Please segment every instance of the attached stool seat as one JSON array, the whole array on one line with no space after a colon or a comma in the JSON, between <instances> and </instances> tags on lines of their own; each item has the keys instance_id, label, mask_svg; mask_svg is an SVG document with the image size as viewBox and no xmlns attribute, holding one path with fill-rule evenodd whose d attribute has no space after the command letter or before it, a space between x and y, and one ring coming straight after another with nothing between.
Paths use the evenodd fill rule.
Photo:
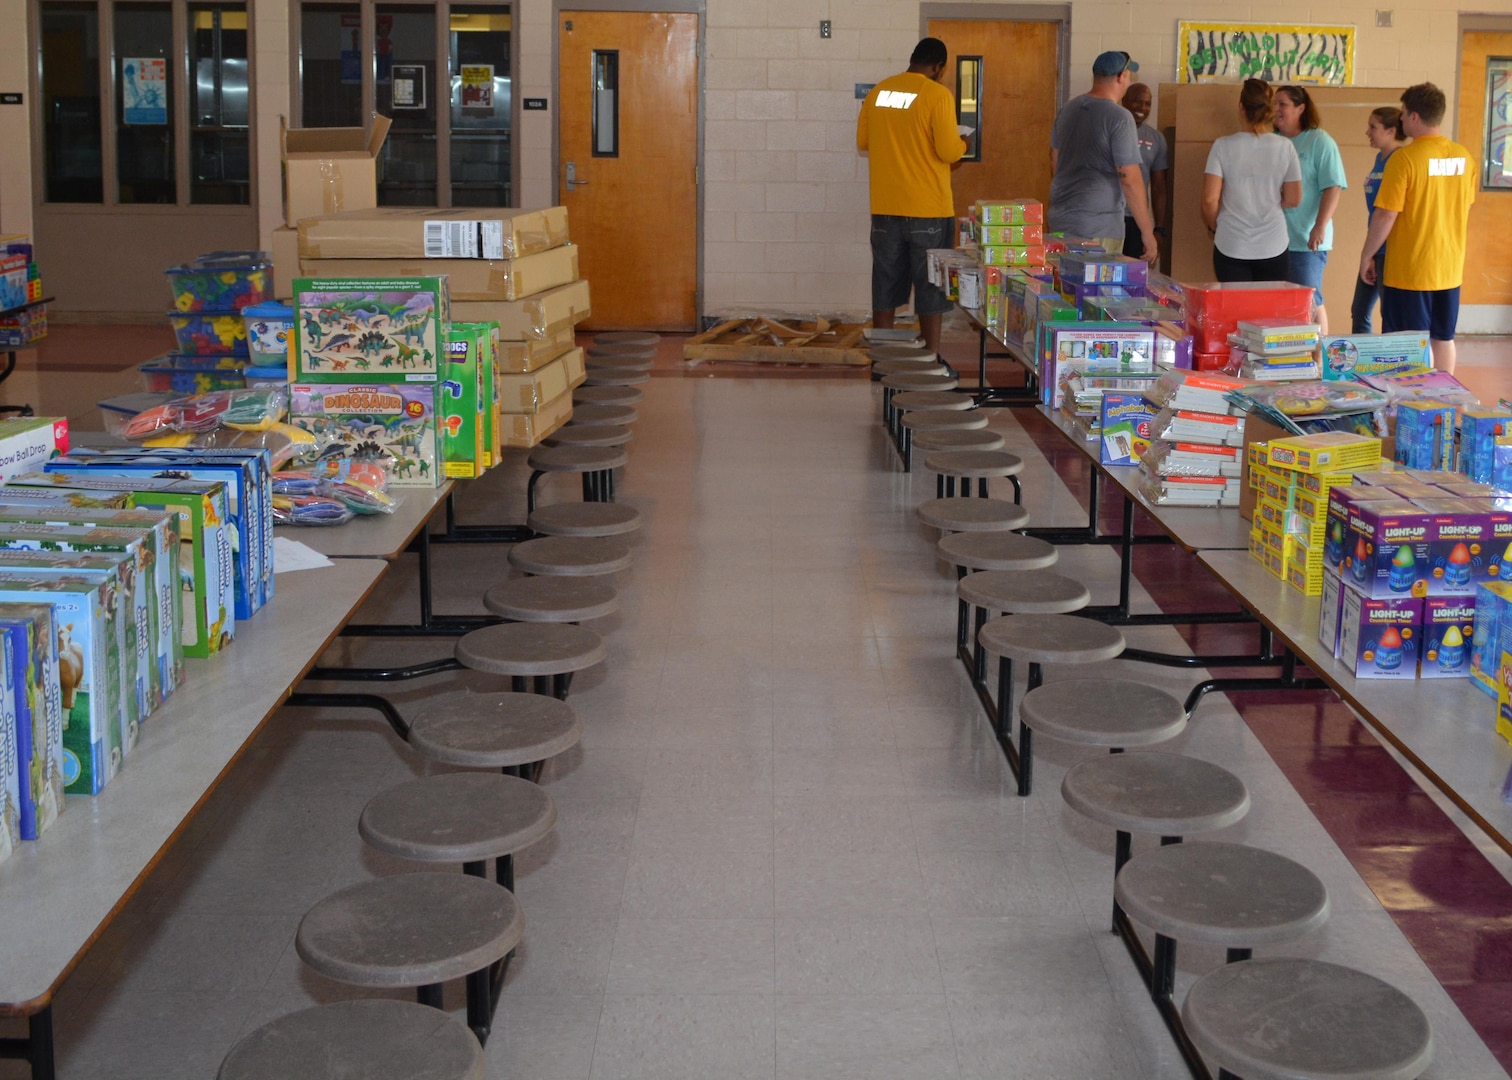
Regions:
<instances>
[{"instance_id":1,"label":"attached stool seat","mask_svg":"<svg viewBox=\"0 0 1512 1080\"><path fill-rule=\"evenodd\" d=\"M567 426L596 426L600 425L625 426L632 424L638 419L639 414L637 410L627 405L616 405L612 404L600 405L582 404L575 406Z\"/></svg>"},{"instance_id":2,"label":"attached stool seat","mask_svg":"<svg viewBox=\"0 0 1512 1080\"><path fill-rule=\"evenodd\" d=\"M527 485L527 511L535 510L536 486L542 474L557 472L577 473L583 476L583 501L613 501L613 470L628 465L628 455L623 449L614 447L572 446L538 446L529 453L527 462L533 471Z\"/></svg>"},{"instance_id":3,"label":"attached stool seat","mask_svg":"<svg viewBox=\"0 0 1512 1080\"><path fill-rule=\"evenodd\" d=\"M521 622L496 624L470 632L457 641L454 656L464 667L493 674L511 676L515 690L524 691L526 678L533 678L537 695L549 691L559 699L565 698L570 684L570 675L600 662L608 655L602 637L593 631L568 623Z\"/></svg>"},{"instance_id":4,"label":"attached stool seat","mask_svg":"<svg viewBox=\"0 0 1512 1080\"><path fill-rule=\"evenodd\" d=\"M882 361L900 359L934 359L938 357L935 351L922 347L898 345L873 345L866 350L868 355L875 361Z\"/></svg>"},{"instance_id":5,"label":"attached stool seat","mask_svg":"<svg viewBox=\"0 0 1512 1080\"><path fill-rule=\"evenodd\" d=\"M624 344L592 344L586 350L586 356L589 360L622 358L629 360L651 360L657 355L658 349L653 345L647 346Z\"/></svg>"},{"instance_id":6,"label":"attached stool seat","mask_svg":"<svg viewBox=\"0 0 1512 1080\"><path fill-rule=\"evenodd\" d=\"M586 386L632 386L649 381L650 377L649 372L622 369L617 367L600 367L588 368L586 376Z\"/></svg>"},{"instance_id":7,"label":"attached stool seat","mask_svg":"<svg viewBox=\"0 0 1512 1080\"><path fill-rule=\"evenodd\" d=\"M596 345L634 345L638 346L655 345L661 341L661 335L655 332L643 331L609 331L595 334L592 342Z\"/></svg>"},{"instance_id":8,"label":"attached stool seat","mask_svg":"<svg viewBox=\"0 0 1512 1080\"><path fill-rule=\"evenodd\" d=\"M616 503L574 503L568 502L538 508L527 517L527 527L537 534L546 535L601 537L634 532L640 528L640 513L635 508Z\"/></svg>"},{"instance_id":9,"label":"attached stool seat","mask_svg":"<svg viewBox=\"0 0 1512 1080\"><path fill-rule=\"evenodd\" d=\"M1433 1057L1433 1035L1426 1015L1411 999L1380 979L1348 967L1307 959L1260 959L1225 965L1199 978L1189 990L1181 1011L1184 1027L1200 1051L1224 1070L1248 1080L1415 1080L1427 1069Z\"/></svg>"},{"instance_id":10,"label":"attached stool seat","mask_svg":"<svg viewBox=\"0 0 1512 1080\"><path fill-rule=\"evenodd\" d=\"M644 392L631 386L586 385L577 387L573 392L574 405L591 404L633 405L644 400Z\"/></svg>"},{"instance_id":11,"label":"attached stool seat","mask_svg":"<svg viewBox=\"0 0 1512 1080\"><path fill-rule=\"evenodd\" d=\"M569 425L558 429L544 440L548 446L606 446L615 447L622 446L632 440L633 434L628 427L616 425Z\"/></svg>"},{"instance_id":12,"label":"attached stool seat","mask_svg":"<svg viewBox=\"0 0 1512 1080\"><path fill-rule=\"evenodd\" d=\"M895 359L874 361L871 367L872 376L877 379L896 374L919 374L942 375L949 373L949 369L934 358L921 358L917 359Z\"/></svg>"},{"instance_id":13,"label":"attached stool seat","mask_svg":"<svg viewBox=\"0 0 1512 1080\"><path fill-rule=\"evenodd\" d=\"M1017 474L1023 471L1024 461L1017 455L1003 451L966 450L936 451L926 456L925 468L937 474L937 497L951 497L956 495L956 483L959 478L962 496L971 496L971 479L978 480L978 497L988 498L988 478L1008 478L1014 492L1014 503L1022 503L1022 493Z\"/></svg>"},{"instance_id":14,"label":"attached stool seat","mask_svg":"<svg viewBox=\"0 0 1512 1080\"><path fill-rule=\"evenodd\" d=\"M491 613L512 621L576 623L612 614L619 609L617 591L598 577L573 577L557 575L544 575L507 579L484 593L483 604Z\"/></svg>"},{"instance_id":15,"label":"attached stool seat","mask_svg":"<svg viewBox=\"0 0 1512 1080\"><path fill-rule=\"evenodd\" d=\"M1054 545L1040 539L1023 536L1014 532L960 532L943 536L937 543L937 551L944 560L964 570L1039 570L1053 565L1058 560L1058 553Z\"/></svg>"},{"instance_id":16,"label":"attached stool seat","mask_svg":"<svg viewBox=\"0 0 1512 1080\"><path fill-rule=\"evenodd\" d=\"M937 374L904 373L884 376L881 381L885 389L896 391L919 391L930 390L943 391L955 389L959 382L952 376L947 374Z\"/></svg>"},{"instance_id":17,"label":"attached stool seat","mask_svg":"<svg viewBox=\"0 0 1512 1080\"><path fill-rule=\"evenodd\" d=\"M932 429L913 428L909 436L912 449L930 451L967 449L984 450L998 450L1004 447L1005 439L1001 434L985 429L960 429L956 428ZM937 415L962 415L952 414L911 412L905 415L905 419L916 416Z\"/></svg>"},{"instance_id":18,"label":"attached stool seat","mask_svg":"<svg viewBox=\"0 0 1512 1080\"><path fill-rule=\"evenodd\" d=\"M398 875L351 885L319 901L301 920L295 940L297 954L314 972L342 983L372 988L416 987L420 1004L441 1008L443 982L467 977L469 1026L476 1028L481 1020L485 1038L493 1009L490 967L515 948L523 933L523 917L512 893L491 881L466 874L424 872Z\"/></svg>"},{"instance_id":19,"label":"attached stool seat","mask_svg":"<svg viewBox=\"0 0 1512 1080\"><path fill-rule=\"evenodd\" d=\"M1020 716L1018 745L1015 751L1009 737L1012 720L1013 675L1010 661L1019 660L1029 663L1028 690L1031 694L1042 685L1042 664L1089 664L1116 658L1126 647L1120 630L1095 620L1068 614L1022 614L988 620L978 633L978 640L987 653L1000 658L996 718L998 739L1002 742L1018 779L1018 793L1026 797L1032 789L1032 725L1025 716ZM947 540L995 538L995 534L957 534Z\"/></svg>"},{"instance_id":20,"label":"attached stool seat","mask_svg":"<svg viewBox=\"0 0 1512 1080\"><path fill-rule=\"evenodd\" d=\"M1027 573L1021 570L982 570L966 574L957 583L958 611L957 654L966 663L968 643L971 649L969 667L978 684L985 682L987 671L987 656L980 640L980 633L990 614L1064 614L1079 610L1090 603L1090 593L1079 581L1050 572ZM942 499L935 502L948 508L973 507L990 504L1022 511L1017 505L990 499ZM969 632L974 621L975 634Z\"/></svg>"},{"instance_id":21,"label":"attached stool seat","mask_svg":"<svg viewBox=\"0 0 1512 1080\"><path fill-rule=\"evenodd\" d=\"M619 373L624 372L649 372L654 366L654 359L620 354L606 354L594 355L590 353L585 362L586 371L591 372Z\"/></svg>"},{"instance_id":22,"label":"attached stool seat","mask_svg":"<svg viewBox=\"0 0 1512 1080\"><path fill-rule=\"evenodd\" d=\"M1185 729L1188 718L1182 702L1163 690L1127 679L1071 679L1040 686L1025 696L1020 707L1020 719L1042 734L1073 743L1120 748L1155 744L1173 738Z\"/></svg>"},{"instance_id":23,"label":"attached stool seat","mask_svg":"<svg viewBox=\"0 0 1512 1080\"><path fill-rule=\"evenodd\" d=\"M487 1068L480 1042L466 1027L430 1006L388 999L367 999L326 1004L284 1015L250 1033L235 1045L217 1072L217 1080L352 1080L486 1080Z\"/></svg>"},{"instance_id":24,"label":"attached stool seat","mask_svg":"<svg viewBox=\"0 0 1512 1080\"><path fill-rule=\"evenodd\" d=\"M615 573L628 568L631 563L631 552L625 542L609 537L575 536L545 536L513 545L508 554L508 563L525 574L588 577Z\"/></svg>"},{"instance_id":25,"label":"attached stool seat","mask_svg":"<svg viewBox=\"0 0 1512 1080\"><path fill-rule=\"evenodd\" d=\"M427 697L412 719L408 742L415 751L434 761L453 766L523 772L525 767L547 760L577 745L583 728L573 707L555 698L539 694L484 692L465 688Z\"/></svg>"},{"instance_id":26,"label":"attached stool seat","mask_svg":"<svg viewBox=\"0 0 1512 1080\"><path fill-rule=\"evenodd\" d=\"M963 411L974 409L976 405L974 398L968 393L945 390L916 390L897 393L892 400L895 412L950 410Z\"/></svg>"},{"instance_id":27,"label":"attached stool seat","mask_svg":"<svg viewBox=\"0 0 1512 1080\"><path fill-rule=\"evenodd\" d=\"M902 457L905 472L911 471L913 446L917 436L924 433L945 430L971 430L985 428L988 423L987 415L969 407L965 409L953 408L938 409L932 408L914 409L910 411L898 410L896 414L897 424L896 436ZM918 391L904 395L894 395L894 408L899 397L915 397Z\"/></svg>"},{"instance_id":28,"label":"attached stool seat","mask_svg":"<svg viewBox=\"0 0 1512 1080\"><path fill-rule=\"evenodd\" d=\"M436 775L402 783L377 794L365 805L359 820L359 834L374 849L399 858L436 863L461 863L465 873L485 878L487 860L496 859L497 883L513 890L512 855L548 835L558 816L552 797L541 786L519 777L477 772L460 772Z\"/></svg>"},{"instance_id":29,"label":"attached stool seat","mask_svg":"<svg viewBox=\"0 0 1512 1080\"><path fill-rule=\"evenodd\" d=\"M997 499L940 498L926 501L916 508L916 517L924 524L949 532L1001 532L1021 529L1029 524L1029 512L1018 505Z\"/></svg>"}]
</instances>

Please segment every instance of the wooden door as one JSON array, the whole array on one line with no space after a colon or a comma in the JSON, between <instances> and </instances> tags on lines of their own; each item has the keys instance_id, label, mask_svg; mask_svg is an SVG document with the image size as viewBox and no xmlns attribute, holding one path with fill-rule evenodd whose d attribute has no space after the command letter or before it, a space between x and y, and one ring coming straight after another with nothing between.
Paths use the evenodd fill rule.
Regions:
<instances>
[{"instance_id":1,"label":"wooden door","mask_svg":"<svg viewBox=\"0 0 1512 1080\"><path fill-rule=\"evenodd\" d=\"M1051 178L1048 149L1057 108L1057 91L1060 81L1060 24L1052 21L974 20L929 20L927 33L944 41L950 54L943 83L958 95L957 78L960 57L981 57L980 93L981 119L979 133L982 161L964 163L953 172L952 181L957 216L965 216L966 208L976 201L1025 195L1047 202Z\"/></svg>"},{"instance_id":2,"label":"wooden door","mask_svg":"<svg viewBox=\"0 0 1512 1080\"><path fill-rule=\"evenodd\" d=\"M586 327L598 329L695 330L698 245L697 204L698 15L690 13L563 11L559 13L558 120L559 126L558 191L569 212L571 235L580 248L580 269L592 289L592 317Z\"/></svg>"},{"instance_id":3,"label":"wooden door","mask_svg":"<svg viewBox=\"0 0 1512 1080\"><path fill-rule=\"evenodd\" d=\"M1512 305L1512 181L1504 171L1512 140L1512 110L1509 106L1509 78L1499 58L1512 57L1512 32L1475 32L1463 33L1457 119L1446 118L1444 129L1448 134L1452 123L1455 139L1470 152L1469 167L1476 169L1483 183L1470 212L1465 269L1461 298L1462 305ZM1484 169L1488 108L1495 116L1490 125L1493 161L1502 162L1504 169Z\"/></svg>"}]
</instances>

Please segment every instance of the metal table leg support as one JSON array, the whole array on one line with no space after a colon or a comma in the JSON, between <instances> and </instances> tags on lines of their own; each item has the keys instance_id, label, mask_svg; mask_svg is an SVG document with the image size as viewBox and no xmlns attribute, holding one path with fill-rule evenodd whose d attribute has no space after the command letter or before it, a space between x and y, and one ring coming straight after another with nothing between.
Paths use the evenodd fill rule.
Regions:
<instances>
[{"instance_id":1,"label":"metal table leg support","mask_svg":"<svg viewBox=\"0 0 1512 1080\"><path fill-rule=\"evenodd\" d=\"M285 706L296 707L368 708L379 712L402 740L408 741L409 726L389 700L380 695L329 693L310 693L294 692L283 701Z\"/></svg>"},{"instance_id":2,"label":"metal table leg support","mask_svg":"<svg viewBox=\"0 0 1512 1080\"><path fill-rule=\"evenodd\" d=\"M419 624L349 624L340 631L345 636L376 637L425 637L429 636L458 637L477 629L503 621L495 617L481 616L436 616L432 607L432 564L431 537L427 527L422 529L411 546L419 560L418 575L420 618Z\"/></svg>"},{"instance_id":3,"label":"metal table leg support","mask_svg":"<svg viewBox=\"0 0 1512 1080\"><path fill-rule=\"evenodd\" d=\"M1297 657L1289 649L1284 651L1281 660L1282 673L1278 676L1269 678L1216 678L1207 680L1193 687L1186 700L1185 706L1189 717L1204 695L1210 692L1265 691L1306 691L1328 689L1328 684L1320 678L1297 676Z\"/></svg>"},{"instance_id":4,"label":"metal table leg support","mask_svg":"<svg viewBox=\"0 0 1512 1080\"><path fill-rule=\"evenodd\" d=\"M532 539L536 534L525 525L461 525L456 522L455 492L448 494L445 503L446 531L430 536L430 543L493 543L512 544Z\"/></svg>"},{"instance_id":5,"label":"metal table leg support","mask_svg":"<svg viewBox=\"0 0 1512 1080\"><path fill-rule=\"evenodd\" d=\"M55 1080L55 1056L51 1005L27 1016L28 1032L24 1038L0 1038L0 1059L14 1059L28 1061L32 1080Z\"/></svg>"}]
</instances>

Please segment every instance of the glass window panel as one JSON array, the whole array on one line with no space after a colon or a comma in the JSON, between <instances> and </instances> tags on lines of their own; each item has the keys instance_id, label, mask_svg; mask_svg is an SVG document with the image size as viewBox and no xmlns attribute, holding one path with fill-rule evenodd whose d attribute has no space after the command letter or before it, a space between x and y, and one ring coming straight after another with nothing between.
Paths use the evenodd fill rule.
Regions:
<instances>
[{"instance_id":1,"label":"glass window panel","mask_svg":"<svg viewBox=\"0 0 1512 1080\"><path fill-rule=\"evenodd\" d=\"M433 89L437 71L436 10L433 5L398 4L375 7L375 84L377 112L394 118L391 129L380 155L378 170L378 201L380 205L437 206L437 109ZM424 74L406 72L409 78L418 75L424 86L423 107L394 107L394 67L420 68Z\"/></svg>"},{"instance_id":2,"label":"glass window panel","mask_svg":"<svg viewBox=\"0 0 1512 1080\"><path fill-rule=\"evenodd\" d=\"M511 93L510 50L511 16L509 7L454 5L450 10L451 66L450 70L451 194L453 206L511 206Z\"/></svg>"},{"instance_id":3,"label":"glass window panel","mask_svg":"<svg viewBox=\"0 0 1512 1080\"><path fill-rule=\"evenodd\" d=\"M98 21L96 6L93 2L50 2L41 4L41 90L42 94L45 198L47 202L98 203L103 202L102 139L100 103Z\"/></svg>"},{"instance_id":4,"label":"glass window panel","mask_svg":"<svg viewBox=\"0 0 1512 1080\"><path fill-rule=\"evenodd\" d=\"M165 3L116 4L115 9L114 64L117 96L116 141L118 197L121 204L176 202L175 186L173 105L174 57L171 4Z\"/></svg>"},{"instance_id":5,"label":"glass window panel","mask_svg":"<svg viewBox=\"0 0 1512 1080\"><path fill-rule=\"evenodd\" d=\"M1512 58L1490 58L1488 62L1487 75L1485 136L1484 140L1483 187L1491 189L1512 189L1512 153L1508 143L1512 138Z\"/></svg>"},{"instance_id":6,"label":"glass window panel","mask_svg":"<svg viewBox=\"0 0 1512 1080\"><path fill-rule=\"evenodd\" d=\"M618 156L619 150L618 105L617 97L618 83L618 50L595 50L592 55L593 71L593 157Z\"/></svg>"},{"instance_id":7,"label":"glass window panel","mask_svg":"<svg viewBox=\"0 0 1512 1080\"><path fill-rule=\"evenodd\" d=\"M361 76L361 14L358 4L322 3L303 5L300 10L300 56L301 120L304 127L363 127Z\"/></svg>"},{"instance_id":8,"label":"glass window panel","mask_svg":"<svg viewBox=\"0 0 1512 1080\"><path fill-rule=\"evenodd\" d=\"M957 120L959 125L973 129L966 137L967 152L962 161L981 162L981 118L983 58L979 56L959 56L956 63L957 85Z\"/></svg>"},{"instance_id":9,"label":"glass window panel","mask_svg":"<svg viewBox=\"0 0 1512 1080\"><path fill-rule=\"evenodd\" d=\"M194 76L190 89L190 119L191 203L248 204L250 196L248 115L247 12L244 4L193 5L188 9L190 69Z\"/></svg>"}]
</instances>

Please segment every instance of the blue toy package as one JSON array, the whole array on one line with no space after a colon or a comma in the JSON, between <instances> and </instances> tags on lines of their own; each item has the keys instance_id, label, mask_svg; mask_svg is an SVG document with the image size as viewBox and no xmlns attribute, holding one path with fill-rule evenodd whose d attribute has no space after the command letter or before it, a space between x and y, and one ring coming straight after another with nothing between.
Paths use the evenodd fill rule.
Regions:
<instances>
[{"instance_id":1,"label":"blue toy package","mask_svg":"<svg viewBox=\"0 0 1512 1080\"><path fill-rule=\"evenodd\" d=\"M1101 399L1100 450L1101 462L1106 465L1137 465L1150 444L1151 424L1157 411L1142 395L1135 393L1104 393Z\"/></svg>"},{"instance_id":2,"label":"blue toy package","mask_svg":"<svg viewBox=\"0 0 1512 1080\"><path fill-rule=\"evenodd\" d=\"M1483 582L1476 592L1468 675L1473 686L1494 699L1499 694L1498 669L1500 658L1501 626L1507 621L1512 610L1512 583L1496 582Z\"/></svg>"},{"instance_id":3,"label":"blue toy package","mask_svg":"<svg viewBox=\"0 0 1512 1080\"><path fill-rule=\"evenodd\" d=\"M1342 596L1340 641L1338 659L1356 678L1381 678L1414 679L1418 675L1419 635L1423 612L1423 600L1410 597L1372 598L1347 585Z\"/></svg>"},{"instance_id":4,"label":"blue toy package","mask_svg":"<svg viewBox=\"0 0 1512 1080\"><path fill-rule=\"evenodd\" d=\"M9 857L20 844L20 799L18 763L18 691L22 692L22 683L17 677L11 640L13 636L19 637L21 632L0 626L0 863Z\"/></svg>"},{"instance_id":5,"label":"blue toy package","mask_svg":"<svg viewBox=\"0 0 1512 1080\"><path fill-rule=\"evenodd\" d=\"M21 840L36 840L55 820L64 807L65 765L63 742L64 723L57 657L56 609L50 604L0 603L0 626L9 631L8 647L15 690L16 732L16 767L18 774L19 826Z\"/></svg>"},{"instance_id":6,"label":"blue toy package","mask_svg":"<svg viewBox=\"0 0 1512 1080\"><path fill-rule=\"evenodd\" d=\"M1357 380L1363 376L1388 375L1429 371L1433 366L1427 333L1407 332L1375 335L1339 335L1322 337L1320 344L1323 362L1323 379L1328 380Z\"/></svg>"},{"instance_id":7,"label":"blue toy package","mask_svg":"<svg viewBox=\"0 0 1512 1080\"><path fill-rule=\"evenodd\" d=\"M1452 406L1436 400L1400 402L1397 407L1395 461L1411 469L1447 471L1453 467L1456 423L1456 409Z\"/></svg>"},{"instance_id":8,"label":"blue toy package","mask_svg":"<svg viewBox=\"0 0 1512 1080\"><path fill-rule=\"evenodd\" d=\"M1472 597L1431 597L1425 601L1422 632L1422 654L1419 673L1421 678L1469 678L1476 620L1476 599Z\"/></svg>"},{"instance_id":9,"label":"blue toy package","mask_svg":"<svg viewBox=\"0 0 1512 1080\"><path fill-rule=\"evenodd\" d=\"M1504 409L1475 406L1461 410L1457 469L1471 480L1483 483L1492 483L1495 472L1495 452L1497 440L1512 433L1512 413Z\"/></svg>"}]
</instances>

